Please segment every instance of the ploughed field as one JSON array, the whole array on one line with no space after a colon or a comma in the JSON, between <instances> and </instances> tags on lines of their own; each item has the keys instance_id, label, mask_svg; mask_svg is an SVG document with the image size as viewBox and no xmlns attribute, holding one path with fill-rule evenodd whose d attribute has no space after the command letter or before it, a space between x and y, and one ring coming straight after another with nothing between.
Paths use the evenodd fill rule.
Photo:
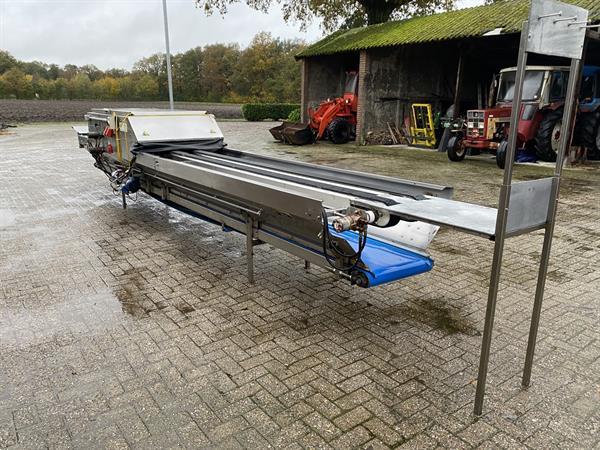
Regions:
<instances>
[{"instance_id":1,"label":"ploughed field","mask_svg":"<svg viewBox=\"0 0 600 450\"><path fill-rule=\"evenodd\" d=\"M82 120L84 114L94 108L104 107L151 108L158 108L167 109L169 106L168 102L148 102L81 100L0 100L0 124L9 124L43 122L77 121ZM176 102L176 109L195 110L206 110L213 114L219 119L242 119L241 104L206 103L196 102Z\"/></svg>"}]
</instances>

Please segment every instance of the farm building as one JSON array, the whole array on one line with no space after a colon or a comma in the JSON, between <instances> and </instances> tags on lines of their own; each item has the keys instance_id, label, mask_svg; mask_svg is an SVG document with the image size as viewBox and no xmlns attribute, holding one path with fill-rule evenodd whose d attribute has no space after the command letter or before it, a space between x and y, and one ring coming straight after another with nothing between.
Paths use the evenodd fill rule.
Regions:
<instances>
[{"instance_id":1,"label":"farm building","mask_svg":"<svg viewBox=\"0 0 600 450\"><path fill-rule=\"evenodd\" d=\"M347 71L357 70L359 74L357 126L357 143L369 142L369 137L387 132L388 123L401 125L410 114L410 105L414 103L429 103L434 111L444 114L450 106L463 113L468 109L486 107L493 75L503 68L516 66L520 32L523 22L527 19L530 1L526 0L504 0L493 4L337 32L308 47L296 57L302 61L302 84L301 97L303 116L305 121L308 107L326 98L339 95L343 89L344 76ZM600 65L600 43L597 32L590 29L585 64ZM589 10L592 23L600 23L600 2L596 0L565 0ZM538 57L532 56L528 64L562 65L566 62L558 58Z\"/></svg>"}]
</instances>

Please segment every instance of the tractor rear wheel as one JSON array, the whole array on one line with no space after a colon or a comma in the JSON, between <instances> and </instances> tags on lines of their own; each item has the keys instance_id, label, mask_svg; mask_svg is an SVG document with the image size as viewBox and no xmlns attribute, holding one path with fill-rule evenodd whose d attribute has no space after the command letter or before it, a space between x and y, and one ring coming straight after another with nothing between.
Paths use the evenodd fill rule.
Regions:
<instances>
[{"instance_id":1,"label":"tractor rear wheel","mask_svg":"<svg viewBox=\"0 0 600 450\"><path fill-rule=\"evenodd\" d=\"M338 117L332 120L327 128L327 133L330 140L332 142L335 144L343 144L347 143L350 139L351 133L351 128L350 124L346 119Z\"/></svg>"},{"instance_id":2,"label":"tractor rear wheel","mask_svg":"<svg viewBox=\"0 0 600 450\"><path fill-rule=\"evenodd\" d=\"M600 123L597 128L595 140L595 147L593 151L588 151L588 158L596 160L600 160Z\"/></svg>"},{"instance_id":3,"label":"tractor rear wheel","mask_svg":"<svg viewBox=\"0 0 600 450\"><path fill-rule=\"evenodd\" d=\"M535 143L536 155L540 160L548 162L555 162L557 157L558 149L560 140L560 136L562 124L562 117L563 113L562 108L554 111L550 111L546 113L540 123L535 139Z\"/></svg>"},{"instance_id":4,"label":"tractor rear wheel","mask_svg":"<svg viewBox=\"0 0 600 450\"><path fill-rule=\"evenodd\" d=\"M576 123L574 137L573 141L575 146L582 146L588 149L588 152L595 152L597 149L596 140L598 129L598 114L594 112L592 113L584 113L580 115Z\"/></svg>"}]
</instances>

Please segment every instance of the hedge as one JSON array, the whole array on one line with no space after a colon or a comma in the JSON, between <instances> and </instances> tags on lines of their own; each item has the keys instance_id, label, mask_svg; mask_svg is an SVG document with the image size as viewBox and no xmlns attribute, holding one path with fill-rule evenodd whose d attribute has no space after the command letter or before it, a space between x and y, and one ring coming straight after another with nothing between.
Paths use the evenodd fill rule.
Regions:
<instances>
[{"instance_id":1,"label":"hedge","mask_svg":"<svg viewBox=\"0 0 600 450\"><path fill-rule=\"evenodd\" d=\"M291 112L299 108L301 105L295 104L271 103L273 104L244 104L242 107L242 114L247 121L260 121L269 119L274 120L280 120L287 119Z\"/></svg>"}]
</instances>

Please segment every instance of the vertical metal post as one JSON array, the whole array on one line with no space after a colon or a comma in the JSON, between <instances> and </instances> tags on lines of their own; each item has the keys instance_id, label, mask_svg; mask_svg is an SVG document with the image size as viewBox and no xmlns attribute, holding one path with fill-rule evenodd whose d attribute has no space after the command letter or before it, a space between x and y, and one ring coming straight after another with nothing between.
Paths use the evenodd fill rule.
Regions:
<instances>
[{"instance_id":1,"label":"vertical metal post","mask_svg":"<svg viewBox=\"0 0 600 450\"><path fill-rule=\"evenodd\" d=\"M305 270L308 271L310 269L311 265L310 261L305 260L304 265Z\"/></svg>"},{"instance_id":2,"label":"vertical metal post","mask_svg":"<svg viewBox=\"0 0 600 450\"><path fill-rule=\"evenodd\" d=\"M253 247L254 243L253 240L254 226L252 217L248 216L246 224L246 254L247 260L248 280L250 284L254 284L254 277L253 254Z\"/></svg>"},{"instance_id":3,"label":"vertical metal post","mask_svg":"<svg viewBox=\"0 0 600 450\"><path fill-rule=\"evenodd\" d=\"M170 109L173 110L174 108L173 90L172 75L171 60L170 56L169 33L168 26L167 7L166 0L163 0L163 6L164 28L165 35L166 55L167 74L168 80L168 85L169 97Z\"/></svg>"},{"instance_id":4,"label":"vertical metal post","mask_svg":"<svg viewBox=\"0 0 600 450\"><path fill-rule=\"evenodd\" d=\"M123 209L126 209L127 208L126 195L123 191L122 194L122 203Z\"/></svg>"},{"instance_id":5,"label":"vertical metal post","mask_svg":"<svg viewBox=\"0 0 600 450\"><path fill-rule=\"evenodd\" d=\"M489 359L496 304L498 292L505 238L511 189L514 158L516 152L518 124L521 112L521 99L527 59L526 47L528 35L528 22L524 22L522 29L519 50L518 63L509 129L509 135L503 183L501 187L495 232L495 243L486 313L482 343L474 409L474 413L478 416L482 414Z\"/></svg>"},{"instance_id":6,"label":"vertical metal post","mask_svg":"<svg viewBox=\"0 0 600 450\"><path fill-rule=\"evenodd\" d=\"M548 220L545 228L544 239L534 302L522 381L522 386L526 387L530 385L532 367L541 312L552 241L556 218L561 177L564 158L571 141L571 132L573 128L574 110L581 61L577 59L571 59L570 74L564 112L559 146L548 213Z\"/></svg>"},{"instance_id":7,"label":"vertical metal post","mask_svg":"<svg viewBox=\"0 0 600 450\"><path fill-rule=\"evenodd\" d=\"M464 52L462 48L460 48L459 53L456 81L455 88L455 95L453 105L453 118L459 117L460 113L460 104L462 93L463 78L464 66Z\"/></svg>"}]
</instances>

